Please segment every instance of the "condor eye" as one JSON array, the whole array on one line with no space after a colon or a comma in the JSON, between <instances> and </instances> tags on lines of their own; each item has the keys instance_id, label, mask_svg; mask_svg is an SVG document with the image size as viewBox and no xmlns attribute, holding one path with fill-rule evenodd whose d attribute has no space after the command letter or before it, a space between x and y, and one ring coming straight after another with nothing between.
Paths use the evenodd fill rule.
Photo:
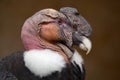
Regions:
<instances>
[{"instance_id":1,"label":"condor eye","mask_svg":"<svg viewBox=\"0 0 120 80\"><path fill-rule=\"evenodd\" d=\"M60 20L59 19L58 24L62 24L62 20Z\"/></svg>"}]
</instances>

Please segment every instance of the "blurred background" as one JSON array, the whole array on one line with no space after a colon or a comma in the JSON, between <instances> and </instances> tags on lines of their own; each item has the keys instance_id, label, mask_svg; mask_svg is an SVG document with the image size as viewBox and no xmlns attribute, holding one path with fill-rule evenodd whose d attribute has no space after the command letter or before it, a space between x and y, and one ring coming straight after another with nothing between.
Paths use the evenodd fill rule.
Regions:
<instances>
[{"instance_id":1,"label":"blurred background","mask_svg":"<svg viewBox=\"0 0 120 80\"><path fill-rule=\"evenodd\" d=\"M61 6L62 7L68 6L77 8L82 16L84 16L86 19L90 24L92 26L93 32L90 38L92 40L93 46L92 50L89 55L81 54L83 57L85 62L86 72L86 80L120 80L120 51L119 53L120 47L119 48L120 38L120 13L120 1L118 0L0 0L0 57L3 57L17 51L24 50L20 37L21 28L25 20L36 12L42 9L47 8L53 8L58 10Z\"/></svg>"}]
</instances>

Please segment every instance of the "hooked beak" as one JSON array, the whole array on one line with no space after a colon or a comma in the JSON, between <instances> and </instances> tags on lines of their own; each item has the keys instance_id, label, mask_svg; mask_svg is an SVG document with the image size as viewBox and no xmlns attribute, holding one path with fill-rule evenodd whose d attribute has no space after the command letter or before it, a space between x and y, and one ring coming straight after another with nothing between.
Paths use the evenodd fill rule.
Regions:
<instances>
[{"instance_id":1,"label":"hooked beak","mask_svg":"<svg viewBox=\"0 0 120 80\"><path fill-rule=\"evenodd\" d=\"M91 41L86 37L81 35L77 32L73 33L73 45L77 45L83 50L87 51L86 54L87 54L91 51L92 45Z\"/></svg>"}]
</instances>

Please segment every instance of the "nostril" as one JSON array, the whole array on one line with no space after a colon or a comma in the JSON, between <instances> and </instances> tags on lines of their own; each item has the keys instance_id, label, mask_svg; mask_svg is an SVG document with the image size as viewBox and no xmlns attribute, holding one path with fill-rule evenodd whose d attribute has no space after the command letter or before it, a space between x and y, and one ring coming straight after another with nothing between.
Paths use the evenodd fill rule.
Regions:
<instances>
[{"instance_id":1,"label":"nostril","mask_svg":"<svg viewBox=\"0 0 120 80\"><path fill-rule=\"evenodd\" d=\"M77 12L73 14L77 15L75 16L81 15Z\"/></svg>"}]
</instances>

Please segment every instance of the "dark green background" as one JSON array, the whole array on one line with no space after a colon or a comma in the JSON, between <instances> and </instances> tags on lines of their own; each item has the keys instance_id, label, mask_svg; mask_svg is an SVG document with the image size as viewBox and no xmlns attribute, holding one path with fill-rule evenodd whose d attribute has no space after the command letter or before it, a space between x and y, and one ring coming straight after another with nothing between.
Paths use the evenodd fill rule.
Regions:
<instances>
[{"instance_id":1,"label":"dark green background","mask_svg":"<svg viewBox=\"0 0 120 80\"><path fill-rule=\"evenodd\" d=\"M79 11L87 20L91 25L93 29L93 32L90 38L91 38L93 45L92 51L91 51L89 55L81 54L83 57L85 62L87 77L86 75L86 80L120 80L120 55L119 49L120 50L119 46L120 38L120 19L119 21L120 15L120 2L116 0L0 0L0 57L2 57L10 54L17 51L22 50L24 49L20 38L20 34L21 28L26 18L27 18L39 10L46 8L50 8L59 9L60 7L69 6L77 8ZM81 52L84 53L86 52Z\"/></svg>"}]
</instances>

